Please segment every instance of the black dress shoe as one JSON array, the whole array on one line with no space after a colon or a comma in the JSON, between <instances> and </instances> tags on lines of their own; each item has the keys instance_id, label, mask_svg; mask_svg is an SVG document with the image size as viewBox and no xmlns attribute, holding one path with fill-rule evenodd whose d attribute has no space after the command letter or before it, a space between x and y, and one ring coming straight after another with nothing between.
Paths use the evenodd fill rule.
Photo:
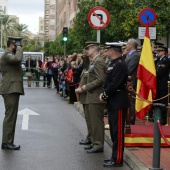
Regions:
<instances>
[{"instance_id":1,"label":"black dress shoe","mask_svg":"<svg viewBox=\"0 0 170 170\"><path fill-rule=\"evenodd\" d=\"M93 148L93 146L92 145L84 147L85 150L89 150Z\"/></svg>"},{"instance_id":2,"label":"black dress shoe","mask_svg":"<svg viewBox=\"0 0 170 170\"><path fill-rule=\"evenodd\" d=\"M149 118L148 121L150 122L154 122L154 118Z\"/></svg>"},{"instance_id":3,"label":"black dress shoe","mask_svg":"<svg viewBox=\"0 0 170 170\"><path fill-rule=\"evenodd\" d=\"M104 163L106 163L110 161L112 160L110 159L106 159L105 158Z\"/></svg>"},{"instance_id":4,"label":"black dress shoe","mask_svg":"<svg viewBox=\"0 0 170 170\"><path fill-rule=\"evenodd\" d=\"M123 165L123 163L119 164L116 164L114 161L110 160L111 161L104 162L103 167L122 167Z\"/></svg>"},{"instance_id":5,"label":"black dress shoe","mask_svg":"<svg viewBox=\"0 0 170 170\"><path fill-rule=\"evenodd\" d=\"M83 140L78 143L81 145L87 145L91 144L91 141L87 139L85 140Z\"/></svg>"},{"instance_id":6,"label":"black dress shoe","mask_svg":"<svg viewBox=\"0 0 170 170\"><path fill-rule=\"evenodd\" d=\"M87 153L98 153L103 152L103 148L97 149L93 148L88 150L87 149Z\"/></svg>"},{"instance_id":7,"label":"black dress shoe","mask_svg":"<svg viewBox=\"0 0 170 170\"><path fill-rule=\"evenodd\" d=\"M1 149L14 150L19 150L20 149L20 145L8 144L4 143L1 145Z\"/></svg>"}]
</instances>

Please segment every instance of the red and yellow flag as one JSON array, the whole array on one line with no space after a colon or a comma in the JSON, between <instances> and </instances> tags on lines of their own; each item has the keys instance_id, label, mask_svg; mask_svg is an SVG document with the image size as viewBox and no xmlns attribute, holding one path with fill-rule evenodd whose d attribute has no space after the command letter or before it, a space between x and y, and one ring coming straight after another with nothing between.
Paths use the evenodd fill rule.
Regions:
<instances>
[{"instance_id":1,"label":"red and yellow flag","mask_svg":"<svg viewBox=\"0 0 170 170\"><path fill-rule=\"evenodd\" d=\"M143 98L149 101L151 101L155 98L156 94L156 73L154 60L151 46L149 32L149 28L147 25L146 29L143 46L139 63L137 73L137 94L141 96ZM143 119L147 113L151 105L149 103L142 100L137 96L136 99L136 107L135 105L136 112L136 116L141 119Z\"/></svg>"}]
</instances>

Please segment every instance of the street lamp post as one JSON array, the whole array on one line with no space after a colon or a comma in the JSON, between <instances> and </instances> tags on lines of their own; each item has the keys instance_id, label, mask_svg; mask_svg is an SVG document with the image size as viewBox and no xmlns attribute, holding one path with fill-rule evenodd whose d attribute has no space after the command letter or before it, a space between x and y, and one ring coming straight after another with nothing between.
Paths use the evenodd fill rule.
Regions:
<instances>
[{"instance_id":1,"label":"street lamp post","mask_svg":"<svg viewBox=\"0 0 170 170\"><path fill-rule=\"evenodd\" d=\"M3 17L0 17L1 21L1 50L2 48L2 35L3 37L2 32L2 25Z\"/></svg>"}]
</instances>

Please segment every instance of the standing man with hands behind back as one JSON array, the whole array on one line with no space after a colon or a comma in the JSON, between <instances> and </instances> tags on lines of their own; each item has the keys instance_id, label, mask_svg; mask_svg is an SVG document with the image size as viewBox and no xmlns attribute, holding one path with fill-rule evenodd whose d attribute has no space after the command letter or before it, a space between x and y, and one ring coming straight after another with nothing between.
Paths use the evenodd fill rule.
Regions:
<instances>
[{"instance_id":1,"label":"standing man with hands behind back","mask_svg":"<svg viewBox=\"0 0 170 170\"><path fill-rule=\"evenodd\" d=\"M5 115L3 123L3 129L2 142L1 149L14 150L18 150L20 149L20 145L14 145L14 141L15 129L17 117L18 110L19 100L20 95L24 95L23 82L23 71L21 65L21 63L23 55L23 49L21 43L21 37L8 37L7 46L7 48L3 54L2 54L0 63L0 67L2 74L2 79L0 83L0 93L2 96L4 100L5 110Z\"/></svg>"},{"instance_id":2,"label":"standing man with hands behind back","mask_svg":"<svg viewBox=\"0 0 170 170\"><path fill-rule=\"evenodd\" d=\"M87 84L82 86L81 89L80 93L84 92L83 91L87 93L86 99L87 109L90 121L91 133L91 140L92 144L90 146L86 147L87 153L94 153L103 152L104 146L104 119L103 121L104 116L104 112L105 104L101 103L100 104L99 96L102 91L103 87L105 73L106 69L106 65L104 59L100 56L99 52L100 48L98 42L86 42L87 47L86 45L87 55L88 57L91 62L88 70L87 83Z\"/></svg>"}]
</instances>

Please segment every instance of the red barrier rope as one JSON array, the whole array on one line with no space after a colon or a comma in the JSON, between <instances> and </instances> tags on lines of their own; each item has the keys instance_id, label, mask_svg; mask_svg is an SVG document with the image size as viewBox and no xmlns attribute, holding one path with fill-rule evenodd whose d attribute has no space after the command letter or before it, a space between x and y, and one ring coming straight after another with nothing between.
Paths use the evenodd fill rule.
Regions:
<instances>
[{"instance_id":1,"label":"red barrier rope","mask_svg":"<svg viewBox=\"0 0 170 170\"><path fill-rule=\"evenodd\" d=\"M158 126L161 136L164 140L169 147L170 145L170 143L166 138L163 132L163 130L159 120L157 120Z\"/></svg>"}]
</instances>

